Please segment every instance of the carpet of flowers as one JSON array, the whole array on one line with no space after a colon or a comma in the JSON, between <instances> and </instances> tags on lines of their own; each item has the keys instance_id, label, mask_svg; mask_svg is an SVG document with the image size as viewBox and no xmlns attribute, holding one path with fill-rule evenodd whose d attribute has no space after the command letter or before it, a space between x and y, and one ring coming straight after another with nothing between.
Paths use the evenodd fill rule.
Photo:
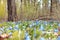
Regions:
<instances>
[{"instance_id":1,"label":"carpet of flowers","mask_svg":"<svg viewBox=\"0 0 60 40\"><path fill-rule=\"evenodd\" d=\"M57 36L56 35L54 35L55 32L58 32L58 28L60 26L60 23L55 21L54 22L50 21L49 23L48 21L41 21L41 20L40 21L22 21L22 22L21 21L18 21L18 22L4 22L4 23L0 23L0 35L7 34L10 35L9 38L7 40L57 40ZM5 40L6 40L6 39Z\"/></svg>"}]
</instances>

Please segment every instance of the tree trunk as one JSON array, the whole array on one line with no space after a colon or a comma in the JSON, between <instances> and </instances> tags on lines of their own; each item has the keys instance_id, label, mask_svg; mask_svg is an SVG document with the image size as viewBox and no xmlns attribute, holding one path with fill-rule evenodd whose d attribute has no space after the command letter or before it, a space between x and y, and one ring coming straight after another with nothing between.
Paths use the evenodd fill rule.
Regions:
<instances>
[{"instance_id":1,"label":"tree trunk","mask_svg":"<svg viewBox=\"0 0 60 40\"><path fill-rule=\"evenodd\" d=\"M53 5L53 0L51 0L50 12L50 19L53 20L52 16L53 14L52 15L53 9L52 11Z\"/></svg>"},{"instance_id":2,"label":"tree trunk","mask_svg":"<svg viewBox=\"0 0 60 40\"><path fill-rule=\"evenodd\" d=\"M23 0L21 0L21 4L20 7L21 5L20 10L21 10L20 13L20 19L22 20L23 17L22 12L22 6Z\"/></svg>"},{"instance_id":3,"label":"tree trunk","mask_svg":"<svg viewBox=\"0 0 60 40\"><path fill-rule=\"evenodd\" d=\"M50 11L50 17L52 13L52 0L51 0L51 4Z\"/></svg>"},{"instance_id":4,"label":"tree trunk","mask_svg":"<svg viewBox=\"0 0 60 40\"><path fill-rule=\"evenodd\" d=\"M16 21L17 19L16 8L15 0L7 0L8 10L8 21Z\"/></svg>"}]
</instances>

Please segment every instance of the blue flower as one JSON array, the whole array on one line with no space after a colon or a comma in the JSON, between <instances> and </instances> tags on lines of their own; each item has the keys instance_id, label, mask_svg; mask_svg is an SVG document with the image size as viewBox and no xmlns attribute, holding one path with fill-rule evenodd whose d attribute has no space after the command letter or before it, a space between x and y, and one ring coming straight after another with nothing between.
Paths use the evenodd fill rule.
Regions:
<instances>
[{"instance_id":1,"label":"blue flower","mask_svg":"<svg viewBox=\"0 0 60 40\"><path fill-rule=\"evenodd\" d=\"M58 36L57 40L60 40L60 36Z\"/></svg>"},{"instance_id":2,"label":"blue flower","mask_svg":"<svg viewBox=\"0 0 60 40\"><path fill-rule=\"evenodd\" d=\"M12 32L10 32L9 35L12 35Z\"/></svg>"},{"instance_id":3,"label":"blue flower","mask_svg":"<svg viewBox=\"0 0 60 40\"><path fill-rule=\"evenodd\" d=\"M36 31L34 31L34 37L36 37Z\"/></svg>"},{"instance_id":4,"label":"blue flower","mask_svg":"<svg viewBox=\"0 0 60 40\"><path fill-rule=\"evenodd\" d=\"M45 40L45 38L41 37L40 40Z\"/></svg>"},{"instance_id":5,"label":"blue flower","mask_svg":"<svg viewBox=\"0 0 60 40\"><path fill-rule=\"evenodd\" d=\"M44 30L43 24L42 26L41 24L40 30Z\"/></svg>"},{"instance_id":6,"label":"blue flower","mask_svg":"<svg viewBox=\"0 0 60 40\"><path fill-rule=\"evenodd\" d=\"M33 25L31 24L29 26L31 29Z\"/></svg>"},{"instance_id":7,"label":"blue flower","mask_svg":"<svg viewBox=\"0 0 60 40\"><path fill-rule=\"evenodd\" d=\"M28 35L27 31L25 34L25 37L29 36Z\"/></svg>"},{"instance_id":8,"label":"blue flower","mask_svg":"<svg viewBox=\"0 0 60 40\"><path fill-rule=\"evenodd\" d=\"M40 24L39 23L38 19L37 21L36 19L36 25Z\"/></svg>"},{"instance_id":9,"label":"blue flower","mask_svg":"<svg viewBox=\"0 0 60 40\"><path fill-rule=\"evenodd\" d=\"M32 26L36 25L34 24L36 23L32 23Z\"/></svg>"},{"instance_id":10,"label":"blue flower","mask_svg":"<svg viewBox=\"0 0 60 40\"><path fill-rule=\"evenodd\" d=\"M31 28L35 25L36 25L36 23L32 23L28 26Z\"/></svg>"},{"instance_id":11,"label":"blue flower","mask_svg":"<svg viewBox=\"0 0 60 40\"><path fill-rule=\"evenodd\" d=\"M12 27L10 25L9 30L12 30Z\"/></svg>"},{"instance_id":12,"label":"blue flower","mask_svg":"<svg viewBox=\"0 0 60 40\"><path fill-rule=\"evenodd\" d=\"M2 31L0 31L0 36L2 33Z\"/></svg>"},{"instance_id":13,"label":"blue flower","mask_svg":"<svg viewBox=\"0 0 60 40\"><path fill-rule=\"evenodd\" d=\"M54 32L58 32L58 29L55 29Z\"/></svg>"},{"instance_id":14,"label":"blue flower","mask_svg":"<svg viewBox=\"0 0 60 40\"><path fill-rule=\"evenodd\" d=\"M14 28L15 30L19 30L19 28L17 24Z\"/></svg>"},{"instance_id":15,"label":"blue flower","mask_svg":"<svg viewBox=\"0 0 60 40\"><path fill-rule=\"evenodd\" d=\"M25 40L30 40L30 36L27 36Z\"/></svg>"},{"instance_id":16,"label":"blue flower","mask_svg":"<svg viewBox=\"0 0 60 40\"><path fill-rule=\"evenodd\" d=\"M60 23L58 25L60 28Z\"/></svg>"},{"instance_id":17,"label":"blue flower","mask_svg":"<svg viewBox=\"0 0 60 40\"><path fill-rule=\"evenodd\" d=\"M4 31L4 29L2 28L0 28L1 31Z\"/></svg>"},{"instance_id":18,"label":"blue flower","mask_svg":"<svg viewBox=\"0 0 60 40\"><path fill-rule=\"evenodd\" d=\"M44 24L47 25L48 24L47 21L44 21Z\"/></svg>"}]
</instances>

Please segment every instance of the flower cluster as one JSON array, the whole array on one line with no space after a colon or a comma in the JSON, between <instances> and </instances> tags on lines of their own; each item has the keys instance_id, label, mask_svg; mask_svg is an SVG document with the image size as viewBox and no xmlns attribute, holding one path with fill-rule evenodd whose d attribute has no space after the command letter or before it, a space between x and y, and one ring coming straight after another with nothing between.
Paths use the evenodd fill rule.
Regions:
<instances>
[{"instance_id":1,"label":"flower cluster","mask_svg":"<svg viewBox=\"0 0 60 40\"><path fill-rule=\"evenodd\" d=\"M60 23L54 22L41 21L36 20L38 21L26 21L20 22L22 21L18 22L11 22L3 23L6 25L1 26L0 29L0 35L4 34L4 33L14 36L12 34L16 32L16 31L20 32L18 31L22 31L16 35L20 35L20 33L23 34L25 34L24 39L27 40L32 40L36 39L37 40L37 39L44 40L46 37L48 39L52 37L54 38L55 36L54 37L54 32L58 32L58 27L60 27ZM49 33L49 34L48 35L48 33ZM50 36L51 35L53 36Z\"/></svg>"}]
</instances>

